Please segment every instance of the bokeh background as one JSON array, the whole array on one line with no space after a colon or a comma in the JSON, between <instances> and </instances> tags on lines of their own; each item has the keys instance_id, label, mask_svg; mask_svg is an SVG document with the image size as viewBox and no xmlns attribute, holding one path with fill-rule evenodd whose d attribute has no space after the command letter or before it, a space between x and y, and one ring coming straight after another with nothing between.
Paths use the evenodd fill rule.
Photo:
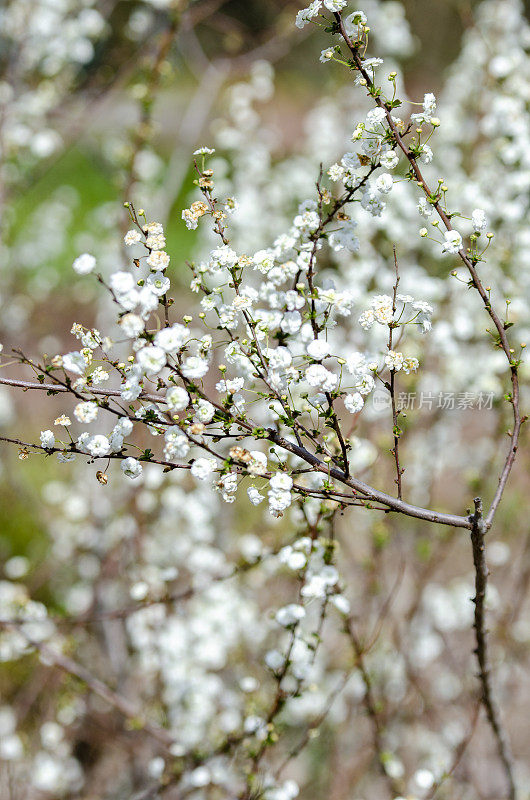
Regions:
<instances>
[{"instance_id":1,"label":"bokeh background","mask_svg":"<svg viewBox=\"0 0 530 800\"><path fill-rule=\"evenodd\" d=\"M17 346L33 357L72 350L71 323L97 324L105 319L105 312L97 309L98 287L77 277L70 266L79 252L94 251L104 269L117 268L123 258L121 237L128 226L122 203L129 199L165 224L176 310L185 313L191 302L187 262L201 246L197 233L186 231L180 215L194 189L190 153L219 136L229 112L237 115L237 98L254 75L254 104L274 158L280 161L305 146L316 100L346 91L348 75L318 64L321 33L292 26L299 4L272 0L207 0L191 3L108 1L86 6L82 26L76 0L55 19L46 4L8 0L0 11L0 143L2 154L0 282L0 337L5 354ZM410 565L401 600L392 611L388 641L401 647L402 620L413 621L422 588L430 581L457 594L463 589L453 576L469 578L469 545L451 531L441 531L434 540L419 524L395 525L384 518L369 524L354 514L345 525L360 536L345 539L351 580L368 598L375 616L394 583L397 562ZM75 606L76 599L57 589L57 577L50 565L50 529L54 524L54 504L74 472L50 459L19 461L16 450L0 447L0 561L24 572L33 597L58 611ZM528 490L527 438L523 438L521 457L498 520L497 549L493 551L497 590L510 596L496 620L496 666L502 668L507 647L516 663L503 682L515 754L523 761L530 753L527 600L530 577L530 535L525 507ZM439 92L480 3L464 0L402 0L411 35L393 48L408 96L421 98L425 91ZM349 798L359 769L329 731L310 749L308 797ZM59 401L0 387L0 430L9 435L22 430L27 441L35 440L62 407ZM434 504L460 509L474 491L491 491L500 437L493 431L494 447L477 469L448 470L431 491ZM480 788L446 797L498 799L503 775L493 763L493 746L486 731L473 740L470 759L461 767L463 780ZM42 711L31 676L35 665L29 660L17 670L0 663L0 695L22 699L30 721ZM283 528L267 529L249 509L223 510L226 525L239 533L257 532L273 546L281 540ZM452 627L453 639L444 643L457 671L466 672L472 643L467 617ZM415 699L396 697L393 704L413 721L416 713L437 718L418 676ZM90 473L87 508L72 502L65 512L69 525L76 525L105 492ZM466 417L460 427L471 440L499 424L497 416ZM97 735L81 740L76 755L83 763L90 764ZM147 526L142 510L124 497L124 508ZM379 467L380 480L391 481L390 464ZM520 622L520 640L507 632ZM388 432L378 434L377 444L387 445ZM108 569L120 572L119 558Z\"/></svg>"}]
</instances>

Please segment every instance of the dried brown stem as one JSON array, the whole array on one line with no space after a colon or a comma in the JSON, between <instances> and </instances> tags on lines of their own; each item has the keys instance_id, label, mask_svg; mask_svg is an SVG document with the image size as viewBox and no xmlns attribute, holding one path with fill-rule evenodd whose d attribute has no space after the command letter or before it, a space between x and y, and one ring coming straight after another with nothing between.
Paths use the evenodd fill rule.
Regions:
<instances>
[{"instance_id":1,"label":"dried brown stem","mask_svg":"<svg viewBox=\"0 0 530 800\"><path fill-rule=\"evenodd\" d=\"M504 769L509 790L509 800L516 800L516 793L513 772L513 761L506 732L503 727L496 701L493 695L485 615L485 603L488 575L489 575L485 555L485 541L486 527L482 514L482 502L480 498L475 498L475 512L472 516L471 540L475 572L474 623L476 642L475 653L479 668L479 673L478 677L481 685L482 700L490 726L495 737L498 753Z\"/></svg>"}]
</instances>

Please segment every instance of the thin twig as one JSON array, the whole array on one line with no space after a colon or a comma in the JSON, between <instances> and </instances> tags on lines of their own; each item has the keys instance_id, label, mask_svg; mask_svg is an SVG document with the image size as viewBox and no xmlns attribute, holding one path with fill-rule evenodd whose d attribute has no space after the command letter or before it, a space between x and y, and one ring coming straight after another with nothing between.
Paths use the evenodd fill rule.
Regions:
<instances>
[{"instance_id":1,"label":"thin twig","mask_svg":"<svg viewBox=\"0 0 530 800\"><path fill-rule=\"evenodd\" d=\"M474 566L475 570L474 625L476 640L475 654L479 665L479 677L482 693L482 702L485 708L487 717L495 738L500 759L503 765L509 789L509 800L516 800L516 793L513 772L513 759L511 754L507 735L502 725L498 708L493 693L491 682L491 668L489 659L487 635L485 620L485 600L487 587L488 571L485 556L485 538L486 528L482 513L482 502L480 498L475 498L475 512L471 517L472 523L471 538Z\"/></svg>"},{"instance_id":2,"label":"thin twig","mask_svg":"<svg viewBox=\"0 0 530 800\"><path fill-rule=\"evenodd\" d=\"M521 416L518 370L518 362L510 345L504 324L492 306L489 294L481 281L476 268L478 260L468 256L463 248L458 251L458 255L470 275L470 283L477 291L495 327L497 334L496 344L505 354L510 370L512 392L508 398L513 410L513 427L509 433L510 444L499 479L498 486L484 522L486 529L490 528L516 457L521 427L527 418ZM376 105L384 111L388 125L394 140L409 162L412 174L418 186L422 190L437 213L447 231L452 231L451 215L447 213L441 205L439 193L434 194L425 180L414 155L409 149L392 116L392 107L375 89L374 83L369 73L363 65L358 46L353 43L347 32L340 12L334 12L334 17L341 35L353 58L353 63L363 78L368 91Z\"/></svg>"},{"instance_id":3,"label":"thin twig","mask_svg":"<svg viewBox=\"0 0 530 800\"><path fill-rule=\"evenodd\" d=\"M394 457L396 472L397 497L402 500L402 474L404 470L400 467L399 450L399 441L401 432L398 425L398 412L396 406L395 379L395 369L390 369L390 380L386 385L390 395L391 401L392 416L394 445L391 451ZM395 325L394 319L397 306L397 291L400 279L399 274L396 250L395 245L393 249L395 273L395 280L393 288L392 303L392 309L393 311L392 320L389 324L389 328L388 351L393 350L393 333Z\"/></svg>"},{"instance_id":4,"label":"thin twig","mask_svg":"<svg viewBox=\"0 0 530 800\"><path fill-rule=\"evenodd\" d=\"M41 390L52 393L73 393L69 387L59 384L55 384L35 382L5 378L0 377L0 384L21 388L24 390ZM104 397L121 397L121 392L118 390L113 390L97 389L92 387L80 388L76 391L80 394L91 394ZM163 396L141 392L139 399L145 399L153 402L167 404L167 399Z\"/></svg>"}]
</instances>

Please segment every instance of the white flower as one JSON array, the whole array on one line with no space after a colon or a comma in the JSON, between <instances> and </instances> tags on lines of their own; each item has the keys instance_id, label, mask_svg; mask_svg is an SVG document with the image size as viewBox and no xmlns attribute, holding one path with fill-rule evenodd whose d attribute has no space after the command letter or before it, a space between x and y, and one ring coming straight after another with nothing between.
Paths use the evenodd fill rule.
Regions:
<instances>
[{"instance_id":1,"label":"white flower","mask_svg":"<svg viewBox=\"0 0 530 800\"><path fill-rule=\"evenodd\" d=\"M297 571L303 568L307 562L307 558L306 554L299 550L295 550L290 546L286 546L280 551L279 556L280 561L285 564L290 569Z\"/></svg>"},{"instance_id":2,"label":"white flower","mask_svg":"<svg viewBox=\"0 0 530 800\"><path fill-rule=\"evenodd\" d=\"M322 4L321 0L316 0L310 3L308 7L301 10L297 13L295 24L301 30L313 17L317 16L321 8Z\"/></svg>"},{"instance_id":3,"label":"white flower","mask_svg":"<svg viewBox=\"0 0 530 800\"><path fill-rule=\"evenodd\" d=\"M186 226L188 230L196 230L198 226L198 217L192 213L190 209L183 209L181 215L182 218L185 222Z\"/></svg>"},{"instance_id":4,"label":"white flower","mask_svg":"<svg viewBox=\"0 0 530 800\"><path fill-rule=\"evenodd\" d=\"M216 485L216 491L220 492L222 497L225 502L230 503L234 502L238 484L238 475L235 473L228 473L220 478Z\"/></svg>"},{"instance_id":5,"label":"white flower","mask_svg":"<svg viewBox=\"0 0 530 800\"><path fill-rule=\"evenodd\" d=\"M325 597L328 592L329 588L336 585L339 579L339 575L337 569L332 565L326 565L321 567L318 573L310 574L309 580L301 590L301 595L305 597L321 598Z\"/></svg>"},{"instance_id":6,"label":"white flower","mask_svg":"<svg viewBox=\"0 0 530 800\"><path fill-rule=\"evenodd\" d=\"M0 759L7 762L21 759L24 754L24 748L22 742L17 734L12 734L8 735L3 735L0 739Z\"/></svg>"},{"instance_id":7,"label":"white flower","mask_svg":"<svg viewBox=\"0 0 530 800\"><path fill-rule=\"evenodd\" d=\"M139 379L135 377L130 377L122 384L120 392L122 398L129 402L137 399L142 392L142 388L139 382Z\"/></svg>"},{"instance_id":8,"label":"white flower","mask_svg":"<svg viewBox=\"0 0 530 800\"><path fill-rule=\"evenodd\" d=\"M191 356L185 360L182 366L182 374L189 379L202 378L208 371L209 366L208 361L197 356Z\"/></svg>"},{"instance_id":9,"label":"white flower","mask_svg":"<svg viewBox=\"0 0 530 800\"><path fill-rule=\"evenodd\" d=\"M238 259L237 254L234 250L227 245L223 245L211 251L211 259L214 264L224 268L230 268L234 267Z\"/></svg>"},{"instance_id":10,"label":"white flower","mask_svg":"<svg viewBox=\"0 0 530 800\"><path fill-rule=\"evenodd\" d=\"M428 202L425 197L421 197L418 201L418 209L420 214L425 217L429 217L434 213L434 208L432 204Z\"/></svg>"},{"instance_id":11,"label":"white flower","mask_svg":"<svg viewBox=\"0 0 530 800\"><path fill-rule=\"evenodd\" d=\"M104 366L99 365L91 372L90 377L92 384L96 385L105 381L109 379L110 375L103 367Z\"/></svg>"},{"instance_id":12,"label":"white flower","mask_svg":"<svg viewBox=\"0 0 530 800\"><path fill-rule=\"evenodd\" d=\"M162 273L151 273L144 286L137 292L135 292L135 303L140 305L142 316L147 318L151 312L157 308L159 301L159 297L169 286L169 280L165 278L161 279L167 282L166 287L159 283L157 288L149 281L154 275L158 276Z\"/></svg>"},{"instance_id":13,"label":"white flower","mask_svg":"<svg viewBox=\"0 0 530 800\"><path fill-rule=\"evenodd\" d=\"M255 269L259 270L262 274L266 274L274 267L275 259L274 252L271 250L260 250L254 254L252 261Z\"/></svg>"},{"instance_id":14,"label":"white flower","mask_svg":"<svg viewBox=\"0 0 530 800\"><path fill-rule=\"evenodd\" d=\"M380 160L380 165L386 169L394 169L399 162L399 157L395 150L389 150L381 155Z\"/></svg>"},{"instance_id":15,"label":"white flower","mask_svg":"<svg viewBox=\"0 0 530 800\"><path fill-rule=\"evenodd\" d=\"M404 362L404 357L403 353L397 352L390 349L384 359L387 367L391 370L395 371L399 371L403 368Z\"/></svg>"},{"instance_id":16,"label":"white flower","mask_svg":"<svg viewBox=\"0 0 530 800\"><path fill-rule=\"evenodd\" d=\"M393 321L394 314L393 309L393 302L391 297L387 295L376 295L371 302L371 307L375 321L376 321L383 325L387 325Z\"/></svg>"},{"instance_id":17,"label":"white flower","mask_svg":"<svg viewBox=\"0 0 530 800\"><path fill-rule=\"evenodd\" d=\"M333 59L335 54L335 51L333 47L329 47L322 50L319 59L320 63L325 63Z\"/></svg>"},{"instance_id":18,"label":"white flower","mask_svg":"<svg viewBox=\"0 0 530 800\"><path fill-rule=\"evenodd\" d=\"M96 261L95 257L88 253L84 253L75 259L72 266L73 266L74 271L81 275L87 274L93 271L96 265Z\"/></svg>"},{"instance_id":19,"label":"white flower","mask_svg":"<svg viewBox=\"0 0 530 800\"><path fill-rule=\"evenodd\" d=\"M435 95L431 93L424 94L423 109L421 112L412 114L411 119L415 124L420 125L424 122L430 122L436 109L436 100Z\"/></svg>"},{"instance_id":20,"label":"white flower","mask_svg":"<svg viewBox=\"0 0 530 800\"><path fill-rule=\"evenodd\" d=\"M46 448L53 448L55 444L55 437L52 431L48 429L41 432L40 437L41 445Z\"/></svg>"},{"instance_id":21,"label":"white flower","mask_svg":"<svg viewBox=\"0 0 530 800\"><path fill-rule=\"evenodd\" d=\"M363 195L361 202L363 208L374 217L380 217L385 208L385 204L372 190L368 189Z\"/></svg>"},{"instance_id":22,"label":"white flower","mask_svg":"<svg viewBox=\"0 0 530 800\"><path fill-rule=\"evenodd\" d=\"M284 658L279 651L275 650L271 650L266 653L265 658L265 663L273 672L279 671L283 667L284 663Z\"/></svg>"},{"instance_id":23,"label":"white flower","mask_svg":"<svg viewBox=\"0 0 530 800\"><path fill-rule=\"evenodd\" d=\"M433 158L433 152L430 146L424 143L421 147L421 151L418 159L427 164L431 162Z\"/></svg>"},{"instance_id":24,"label":"white flower","mask_svg":"<svg viewBox=\"0 0 530 800\"><path fill-rule=\"evenodd\" d=\"M145 329L145 324L141 317L133 313L126 313L119 319L119 324L127 338L135 338Z\"/></svg>"},{"instance_id":25,"label":"white flower","mask_svg":"<svg viewBox=\"0 0 530 800\"><path fill-rule=\"evenodd\" d=\"M330 392L334 390L338 383L338 376L328 370L320 364L312 364L305 372L305 379L310 386L317 387L321 387L326 392Z\"/></svg>"},{"instance_id":26,"label":"white flower","mask_svg":"<svg viewBox=\"0 0 530 800\"><path fill-rule=\"evenodd\" d=\"M376 179L375 184L376 188L380 193L385 194L389 193L393 187L393 180L392 176L388 173L383 173Z\"/></svg>"},{"instance_id":27,"label":"white flower","mask_svg":"<svg viewBox=\"0 0 530 800\"><path fill-rule=\"evenodd\" d=\"M286 473L282 472L277 472L270 478L270 486L272 490L279 490L287 491L291 489L293 485L293 481L291 477Z\"/></svg>"},{"instance_id":28,"label":"white flower","mask_svg":"<svg viewBox=\"0 0 530 800\"><path fill-rule=\"evenodd\" d=\"M356 37L360 34L358 28L366 25L367 19L365 13L359 10L356 10L349 15L344 21L345 28L348 35Z\"/></svg>"},{"instance_id":29,"label":"white flower","mask_svg":"<svg viewBox=\"0 0 530 800\"><path fill-rule=\"evenodd\" d=\"M55 419L54 424L54 425L67 427L71 425L71 421L69 417L64 414Z\"/></svg>"},{"instance_id":30,"label":"white flower","mask_svg":"<svg viewBox=\"0 0 530 800\"><path fill-rule=\"evenodd\" d=\"M216 389L220 392L225 392L229 394L233 394L239 391L243 388L244 384L244 378L240 378L221 380L216 385Z\"/></svg>"},{"instance_id":31,"label":"white flower","mask_svg":"<svg viewBox=\"0 0 530 800\"><path fill-rule=\"evenodd\" d=\"M174 457L183 458L190 452L190 445L188 440L184 433L177 429L171 428L166 431L165 436L166 445L164 450L164 454L167 459L173 458Z\"/></svg>"},{"instance_id":32,"label":"white flower","mask_svg":"<svg viewBox=\"0 0 530 800\"><path fill-rule=\"evenodd\" d=\"M170 286L170 281L161 271L151 273L147 278L145 286L150 288L152 292L158 296L161 296L169 290Z\"/></svg>"},{"instance_id":33,"label":"white flower","mask_svg":"<svg viewBox=\"0 0 530 800\"><path fill-rule=\"evenodd\" d=\"M131 273L124 271L117 271L110 276L109 285L116 295L125 295L133 289L135 288L135 283L133 275Z\"/></svg>"},{"instance_id":34,"label":"white flower","mask_svg":"<svg viewBox=\"0 0 530 800\"><path fill-rule=\"evenodd\" d=\"M417 787L422 790L422 795L424 790L428 790L432 788L434 784L435 779L433 773L429 770L425 769L421 769L416 771L413 777L413 780Z\"/></svg>"},{"instance_id":35,"label":"white flower","mask_svg":"<svg viewBox=\"0 0 530 800\"><path fill-rule=\"evenodd\" d=\"M248 497L251 503L256 506L260 504L264 499L264 495L261 494L255 486L250 486L247 490Z\"/></svg>"},{"instance_id":36,"label":"white flower","mask_svg":"<svg viewBox=\"0 0 530 800\"><path fill-rule=\"evenodd\" d=\"M481 209L475 209L472 213L471 221L475 232L480 232L485 230L488 226L488 221L485 212Z\"/></svg>"},{"instance_id":37,"label":"white flower","mask_svg":"<svg viewBox=\"0 0 530 800\"><path fill-rule=\"evenodd\" d=\"M144 232L150 236L163 236L164 232L162 223L156 222L151 222L143 227Z\"/></svg>"},{"instance_id":38,"label":"white flower","mask_svg":"<svg viewBox=\"0 0 530 800\"><path fill-rule=\"evenodd\" d=\"M334 163L328 170L328 175L332 181L338 181L343 177L344 173L344 169L340 164Z\"/></svg>"},{"instance_id":39,"label":"white flower","mask_svg":"<svg viewBox=\"0 0 530 800\"><path fill-rule=\"evenodd\" d=\"M138 460L132 457L128 457L121 462L121 468L124 473L124 475L132 479L137 479L142 473L142 466Z\"/></svg>"},{"instance_id":40,"label":"white flower","mask_svg":"<svg viewBox=\"0 0 530 800\"><path fill-rule=\"evenodd\" d=\"M123 436L128 435L133 431L134 424L133 424L132 420L125 418L121 418L116 424L113 430Z\"/></svg>"},{"instance_id":41,"label":"white flower","mask_svg":"<svg viewBox=\"0 0 530 800\"><path fill-rule=\"evenodd\" d=\"M444 233L445 242L442 247L442 253L457 254L462 247L462 238L460 234L455 230L451 230Z\"/></svg>"},{"instance_id":42,"label":"white flower","mask_svg":"<svg viewBox=\"0 0 530 800\"><path fill-rule=\"evenodd\" d=\"M331 232L329 239L330 246L336 251L338 251L345 248L351 252L357 252L360 248L360 243L358 238L355 234L356 223L351 222L344 225L336 231Z\"/></svg>"},{"instance_id":43,"label":"white flower","mask_svg":"<svg viewBox=\"0 0 530 800\"><path fill-rule=\"evenodd\" d=\"M348 394L344 399L344 404L347 410L352 414L357 413L363 408L364 404L364 400L362 396L358 391L353 394Z\"/></svg>"},{"instance_id":44,"label":"white flower","mask_svg":"<svg viewBox=\"0 0 530 800\"><path fill-rule=\"evenodd\" d=\"M286 369L292 364L292 356L289 350L285 347L281 347L274 348L269 348L265 349L264 354L269 362L269 366L271 370L279 370L281 371Z\"/></svg>"},{"instance_id":45,"label":"white flower","mask_svg":"<svg viewBox=\"0 0 530 800\"><path fill-rule=\"evenodd\" d=\"M340 613L346 616L350 613L350 604L348 600L344 596L339 594L335 594L330 597L330 601L337 609Z\"/></svg>"},{"instance_id":46,"label":"white flower","mask_svg":"<svg viewBox=\"0 0 530 800\"><path fill-rule=\"evenodd\" d=\"M374 313L372 309L368 309L360 315L359 319L359 323L365 330L369 330L373 325L375 321L375 317Z\"/></svg>"},{"instance_id":47,"label":"white flower","mask_svg":"<svg viewBox=\"0 0 530 800\"><path fill-rule=\"evenodd\" d=\"M253 475L263 475L267 470L267 456L260 451L254 450L250 452L250 458L248 459L247 466L248 472Z\"/></svg>"},{"instance_id":48,"label":"white flower","mask_svg":"<svg viewBox=\"0 0 530 800\"><path fill-rule=\"evenodd\" d=\"M288 604L277 611L275 618L279 625L283 627L290 627L296 624L305 617L306 613L302 605L295 604Z\"/></svg>"},{"instance_id":49,"label":"white flower","mask_svg":"<svg viewBox=\"0 0 530 800\"><path fill-rule=\"evenodd\" d=\"M154 340L155 344L167 352L174 354L182 347L188 336L188 332L184 325L177 323L172 326L164 328L157 333Z\"/></svg>"},{"instance_id":50,"label":"white flower","mask_svg":"<svg viewBox=\"0 0 530 800\"><path fill-rule=\"evenodd\" d=\"M270 480L270 489L268 493L270 510L278 516L290 505L292 500L290 491L292 487L293 483L292 479L285 473L276 472Z\"/></svg>"},{"instance_id":51,"label":"white flower","mask_svg":"<svg viewBox=\"0 0 530 800\"><path fill-rule=\"evenodd\" d=\"M141 241L141 235L139 231L135 230L129 230L124 237L124 243L128 246L130 246Z\"/></svg>"},{"instance_id":52,"label":"white flower","mask_svg":"<svg viewBox=\"0 0 530 800\"><path fill-rule=\"evenodd\" d=\"M415 319L416 324L422 325L422 332L425 333L431 330L432 326L431 320L430 318L434 310L431 305L424 301L413 301L412 306L418 313Z\"/></svg>"},{"instance_id":53,"label":"white flower","mask_svg":"<svg viewBox=\"0 0 530 800\"><path fill-rule=\"evenodd\" d=\"M166 352L161 348L155 345L147 345L138 352L136 356L136 362L141 368L143 372L154 373L160 372L160 370L166 365Z\"/></svg>"},{"instance_id":54,"label":"white flower","mask_svg":"<svg viewBox=\"0 0 530 800\"><path fill-rule=\"evenodd\" d=\"M329 345L325 340L316 339L311 341L308 345L306 349L309 356L315 360L319 361L325 358L329 354L331 349Z\"/></svg>"},{"instance_id":55,"label":"white flower","mask_svg":"<svg viewBox=\"0 0 530 800\"><path fill-rule=\"evenodd\" d=\"M347 4L347 0L323 0L324 6L329 10L333 12L337 12L343 9Z\"/></svg>"},{"instance_id":56,"label":"white flower","mask_svg":"<svg viewBox=\"0 0 530 800\"><path fill-rule=\"evenodd\" d=\"M215 149L204 146L203 146L195 150L193 154L196 155L210 155L214 153L215 153Z\"/></svg>"},{"instance_id":57,"label":"white flower","mask_svg":"<svg viewBox=\"0 0 530 800\"><path fill-rule=\"evenodd\" d=\"M205 458L201 457L194 460L194 461L191 467L191 474L199 480L205 480L210 477L216 466L216 460L212 458Z\"/></svg>"},{"instance_id":58,"label":"white flower","mask_svg":"<svg viewBox=\"0 0 530 800\"><path fill-rule=\"evenodd\" d=\"M268 492L269 508L271 514L276 517L280 517L283 515L283 511L291 505L292 499L290 491L284 490L272 489Z\"/></svg>"},{"instance_id":59,"label":"white flower","mask_svg":"<svg viewBox=\"0 0 530 800\"><path fill-rule=\"evenodd\" d=\"M170 261L170 256L163 250L153 250L146 260L147 265L153 270L157 271L161 271L165 270L168 266Z\"/></svg>"},{"instance_id":60,"label":"white flower","mask_svg":"<svg viewBox=\"0 0 530 800\"><path fill-rule=\"evenodd\" d=\"M293 335L299 331L302 325L302 319L301 314L297 311L289 311L285 313L281 322L281 328L283 332L288 334Z\"/></svg>"},{"instance_id":61,"label":"white flower","mask_svg":"<svg viewBox=\"0 0 530 800\"><path fill-rule=\"evenodd\" d=\"M211 422L215 413L215 407L208 401L204 399L200 399L197 404L195 408L195 415L194 417L196 420L205 424Z\"/></svg>"},{"instance_id":62,"label":"white flower","mask_svg":"<svg viewBox=\"0 0 530 800\"><path fill-rule=\"evenodd\" d=\"M103 456L107 455L111 452L111 448L109 440L105 435L97 434L90 437L86 442L86 450L93 456Z\"/></svg>"},{"instance_id":63,"label":"white flower","mask_svg":"<svg viewBox=\"0 0 530 800\"><path fill-rule=\"evenodd\" d=\"M412 371L416 371L419 366L419 362L417 358L411 357L406 357L403 362L403 366L402 368L405 373L408 374Z\"/></svg>"},{"instance_id":64,"label":"white flower","mask_svg":"<svg viewBox=\"0 0 530 800\"><path fill-rule=\"evenodd\" d=\"M166 401L170 409L177 412L185 409L188 405L190 401L189 395L185 389L181 387L175 386L167 390L166 395Z\"/></svg>"},{"instance_id":65,"label":"white flower","mask_svg":"<svg viewBox=\"0 0 530 800\"><path fill-rule=\"evenodd\" d=\"M83 423L89 423L95 420L97 417L99 409L97 403L90 401L85 402L81 402L76 405L74 409L74 414L76 418L79 421Z\"/></svg>"},{"instance_id":66,"label":"white flower","mask_svg":"<svg viewBox=\"0 0 530 800\"><path fill-rule=\"evenodd\" d=\"M63 368L69 371L80 375L84 374L85 369L87 365L84 355L78 351L73 351L62 356L62 364Z\"/></svg>"}]
</instances>

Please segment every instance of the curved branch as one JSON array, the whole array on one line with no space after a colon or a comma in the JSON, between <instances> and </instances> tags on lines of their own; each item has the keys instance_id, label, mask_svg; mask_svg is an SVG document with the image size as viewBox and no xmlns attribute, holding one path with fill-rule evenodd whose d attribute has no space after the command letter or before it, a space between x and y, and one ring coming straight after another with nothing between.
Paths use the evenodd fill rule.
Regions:
<instances>
[{"instance_id":1,"label":"curved branch","mask_svg":"<svg viewBox=\"0 0 530 800\"><path fill-rule=\"evenodd\" d=\"M475 498L475 512L472 518L471 539L475 571L474 624L476 640L476 647L475 652L479 667L479 678L481 685L482 695L481 699L486 711L487 717L495 738L499 757L503 765L509 789L509 800L516 800L516 793L513 772L513 760L510 750L508 739L500 718L500 713L493 695L491 683L491 668L489 659L487 635L485 620L485 602L488 576L489 574L485 558L485 540L486 526L482 516L482 502L480 498Z\"/></svg>"},{"instance_id":2,"label":"curved branch","mask_svg":"<svg viewBox=\"0 0 530 800\"><path fill-rule=\"evenodd\" d=\"M486 529L490 527L504 491L510 473L514 463L518 445L521 427L526 418L521 418L518 365L508 339L504 325L492 306L488 293L482 283L476 269L476 261L469 258L464 249L460 249L458 255L471 276L471 283L477 291L496 329L498 337L498 344L505 353L510 369L512 388L511 402L513 410L513 427L510 433L510 444L499 479L498 486L484 522ZM435 197L425 180L414 155L409 149L392 118L391 105L376 95L373 99L377 106L383 110L394 140L407 159L418 185L429 199ZM365 81L369 90L374 88L374 83L368 72L363 66L359 51L347 33L340 12L335 12L334 16L343 39L353 58L353 62ZM438 200L432 204L447 231L453 230L450 216L445 211Z\"/></svg>"}]
</instances>

